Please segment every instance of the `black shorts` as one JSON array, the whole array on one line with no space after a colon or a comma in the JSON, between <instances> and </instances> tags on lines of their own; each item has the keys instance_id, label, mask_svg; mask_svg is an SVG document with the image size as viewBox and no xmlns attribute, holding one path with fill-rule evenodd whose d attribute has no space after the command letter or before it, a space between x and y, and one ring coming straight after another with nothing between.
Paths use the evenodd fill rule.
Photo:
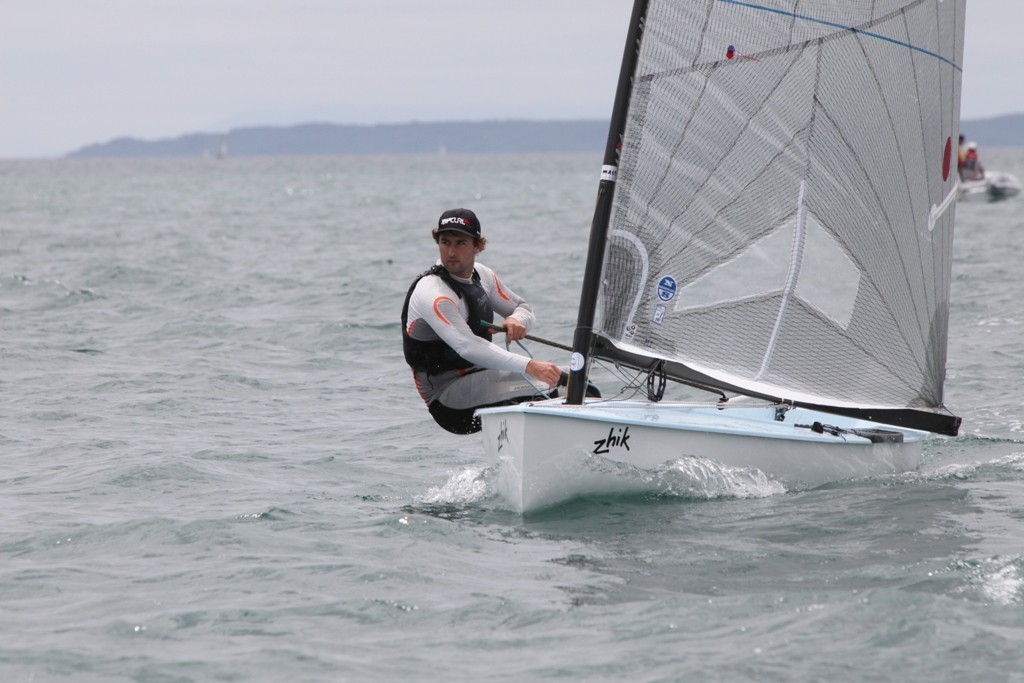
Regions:
<instances>
[{"instance_id":1,"label":"black shorts","mask_svg":"<svg viewBox=\"0 0 1024 683\"><path fill-rule=\"evenodd\" d=\"M509 405L534 399L534 397L524 397L519 400L509 400L485 406L480 406L463 409L456 409L448 407L435 400L428 405L428 410L437 424L451 433L465 435L479 432L482 427L480 418L474 415L475 411L481 408Z\"/></svg>"},{"instance_id":2,"label":"black shorts","mask_svg":"<svg viewBox=\"0 0 1024 683\"><path fill-rule=\"evenodd\" d=\"M483 408L512 405L537 399L537 396L521 396L501 402L462 409L457 409L448 407L435 400L428 405L428 409L437 424L451 433L465 435L479 432L482 427L480 418L474 415L476 410ZM601 397L601 392L592 384L588 383L586 393L587 397ZM569 376L564 373L556 388L564 386ZM556 394L553 390L552 397Z\"/></svg>"}]
</instances>

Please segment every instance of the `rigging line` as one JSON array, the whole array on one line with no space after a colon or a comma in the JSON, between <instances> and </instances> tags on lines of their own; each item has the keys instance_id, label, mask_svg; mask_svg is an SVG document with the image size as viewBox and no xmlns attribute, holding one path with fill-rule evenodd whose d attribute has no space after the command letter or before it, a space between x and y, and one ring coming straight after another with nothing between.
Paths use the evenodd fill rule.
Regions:
<instances>
[{"instance_id":1,"label":"rigging line","mask_svg":"<svg viewBox=\"0 0 1024 683\"><path fill-rule=\"evenodd\" d=\"M524 379L534 390L535 394L539 395L543 395L547 393L547 390L540 388L525 371L520 373ZM516 340L515 342L531 360L533 358L533 354L520 341ZM506 351L507 349L508 351L511 343L506 337L505 342ZM481 320L482 326L488 327L485 321Z\"/></svg>"},{"instance_id":2,"label":"rigging line","mask_svg":"<svg viewBox=\"0 0 1024 683\"><path fill-rule=\"evenodd\" d=\"M939 60L962 72L962 67L944 56L928 49L878 33L812 16L737 0L717 0L722 3L735 5L758 11L768 12L838 29L855 33L886 42L921 53ZM918 0L899 11L908 10L912 5L921 4L922 0ZM872 25L877 22L871 22L865 25ZM881 17L882 21L889 17Z\"/></svg>"},{"instance_id":3,"label":"rigging line","mask_svg":"<svg viewBox=\"0 0 1024 683\"><path fill-rule=\"evenodd\" d=\"M604 397L599 401L604 402L623 400L629 400L637 395L641 388L638 383L641 373L638 369L631 379L622 367L617 364L609 364L604 362L599 358L594 358L594 364L598 365L606 370L623 384L616 394ZM627 391L631 393L626 397Z\"/></svg>"},{"instance_id":4,"label":"rigging line","mask_svg":"<svg viewBox=\"0 0 1024 683\"><path fill-rule=\"evenodd\" d=\"M545 398L553 398L554 396L549 393L557 389L558 385L549 386L542 382L541 383L548 387L547 389L541 388L524 370L521 375L524 379L534 390L536 397ZM526 339L558 347L562 349L572 351L570 347L546 340L529 335L525 335ZM517 340L516 343L531 360L535 357L533 355L522 342ZM506 338L506 350L509 348L510 344Z\"/></svg>"}]
</instances>

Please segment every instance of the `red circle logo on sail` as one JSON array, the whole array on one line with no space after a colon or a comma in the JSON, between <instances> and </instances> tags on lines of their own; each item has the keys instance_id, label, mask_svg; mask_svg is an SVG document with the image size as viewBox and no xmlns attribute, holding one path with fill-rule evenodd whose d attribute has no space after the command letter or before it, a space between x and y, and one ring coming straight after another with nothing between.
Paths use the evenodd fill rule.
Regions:
<instances>
[{"instance_id":1,"label":"red circle logo on sail","mask_svg":"<svg viewBox=\"0 0 1024 683\"><path fill-rule=\"evenodd\" d=\"M951 137L947 137L944 151L942 171L943 171L943 182L947 181L949 177L951 167L952 151L952 146Z\"/></svg>"}]
</instances>

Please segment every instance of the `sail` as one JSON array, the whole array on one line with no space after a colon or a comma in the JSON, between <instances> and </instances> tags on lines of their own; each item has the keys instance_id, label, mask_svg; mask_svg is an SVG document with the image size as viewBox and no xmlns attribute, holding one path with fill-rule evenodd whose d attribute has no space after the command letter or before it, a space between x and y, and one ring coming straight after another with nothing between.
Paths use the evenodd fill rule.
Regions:
<instances>
[{"instance_id":1,"label":"sail","mask_svg":"<svg viewBox=\"0 0 1024 683\"><path fill-rule=\"evenodd\" d=\"M946 358L965 0L649 0L635 69L605 250L597 332L612 347L691 368L721 387L826 404L880 406L932 410L942 407Z\"/></svg>"}]
</instances>

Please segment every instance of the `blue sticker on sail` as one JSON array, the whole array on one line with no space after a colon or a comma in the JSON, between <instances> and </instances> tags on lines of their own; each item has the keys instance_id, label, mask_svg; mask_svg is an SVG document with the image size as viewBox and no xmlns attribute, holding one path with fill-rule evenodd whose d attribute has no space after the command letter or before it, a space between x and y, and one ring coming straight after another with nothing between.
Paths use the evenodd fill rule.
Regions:
<instances>
[{"instance_id":1,"label":"blue sticker on sail","mask_svg":"<svg viewBox=\"0 0 1024 683\"><path fill-rule=\"evenodd\" d=\"M671 300L675 296L677 289L677 284L674 278L670 276L665 276L658 282L658 293L659 299L666 302Z\"/></svg>"}]
</instances>

